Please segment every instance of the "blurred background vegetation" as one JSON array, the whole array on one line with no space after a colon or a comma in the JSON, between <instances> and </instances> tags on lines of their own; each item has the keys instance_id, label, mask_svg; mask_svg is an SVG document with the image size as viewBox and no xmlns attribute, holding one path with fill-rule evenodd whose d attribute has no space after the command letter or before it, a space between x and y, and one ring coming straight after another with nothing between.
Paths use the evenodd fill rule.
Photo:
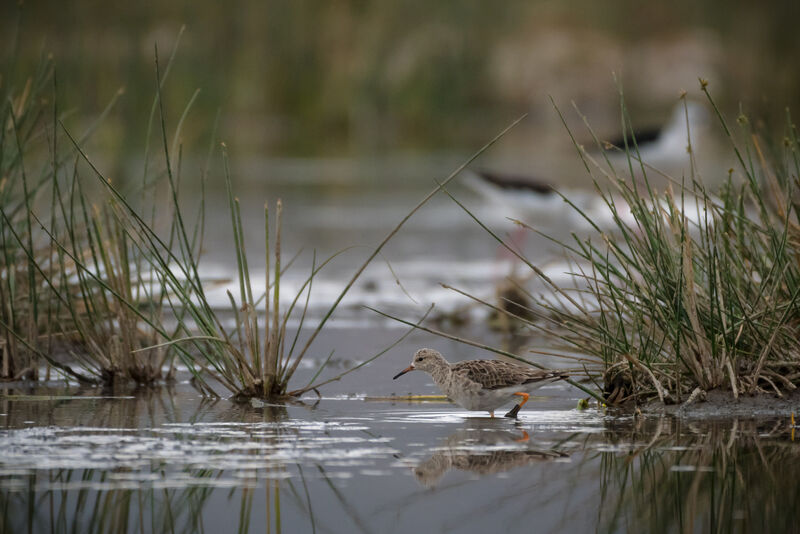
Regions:
<instances>
[{"instance_id":1,"label":"blurred background vegetation","mask_svg":"<svg viewBox=\"0 0 800 534\"><path fill-rule=\"evenodd\" d=\"M646 124L665 119L681 88L697 93L697 77L705 77L726 109L736 114L740 103L750 115L781 125L787 105L800 110L800 40L796 36L800 2L789 0L768 3L682 0L667 3L593 0L510 2L463 0L369 2L362 0L246 0L231 2L195 0L116 2L107 0L0 2L0 37L5 84L23 85L42 55L52 53L57 67L61 107L74 123L91 121L122 86L126 90L98 142L111 153L140 154L154 90L153 45L157 42L163 58L168 57L183 24L187 28L164 96L174 122L197 87L202 90L185 129L186 142L207 138L217 111L222 110L219 135L240 153L304 157L351 156L393 151L431 151L473 149L525 110L531 113L528 130L546 130L558 125L546 96L551 93L564 105L573 99L601 131L616 129L619 114L612 71L621 79L634 117ZM515 136L520 153L526 151L526 137Z\"/></svg>"}]
</instances>

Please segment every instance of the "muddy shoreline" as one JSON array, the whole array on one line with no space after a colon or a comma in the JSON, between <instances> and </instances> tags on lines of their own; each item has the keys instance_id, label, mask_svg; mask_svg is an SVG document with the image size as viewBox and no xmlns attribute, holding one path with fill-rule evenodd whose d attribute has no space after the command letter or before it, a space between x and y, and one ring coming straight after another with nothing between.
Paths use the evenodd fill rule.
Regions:
<instances>
[{"instance_id":1,"label":"muddy shoreline","mask_svg":"<svg viewBox=\"0 0 800 534\"><path fill-rule=\"evenodd\" d=\"M707 392L705 400L679 404L666 405L659 401L652 401L639 407L642 413L650 415L657 415L666 414L688 419L711 418L718 419L725 418L790 416L794 414L796 418L800 417L800 389L789 392L783 392L783 398L776 395L760 394L751 396L741 395L736 399L731 391L715 390Z\"/></svg>"}]
</instances>

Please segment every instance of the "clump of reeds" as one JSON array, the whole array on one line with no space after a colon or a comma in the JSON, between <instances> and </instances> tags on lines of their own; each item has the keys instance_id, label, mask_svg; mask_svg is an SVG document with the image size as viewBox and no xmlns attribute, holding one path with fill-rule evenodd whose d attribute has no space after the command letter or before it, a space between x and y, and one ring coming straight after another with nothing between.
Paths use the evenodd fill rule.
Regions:
<instances>
[{"instance_id":1,"label":"clump of reeds","mask_svg":"<svg viewBox=\"0 0 800 534\"><path fill-rule=\"evenodd\" d=\"M84 134L62 147L55 72L51 60L45 59L36 75L28 79L20 97L6 99L9 104L3 107L0 168L4 177L0 193L0 212L2 216L0 278L2 377L7 379L38 378L40 367L46 364L45 379L50 377L51 366L67 377L85 383L112 384L126 379L144 385L165 377L161 372L169 357L165 349L137 355L137 351L161 341L153 325L160 325L165 292L139 247L130 239L114 202L97 204L81 184L76 153L112 108L121 92L117 93L99 117ZM38 167L38 173L32 179L30 169Z\"/></svg>"},{"instance_id":2,"label":"clump of reeds","mask_svg":"<svg viewBox=\"0 0 800 534\"><path fill-rule=\"evenodd\" d=\"M695 170L690 131L687 144L691 173L658 193L647 176L654 171L641 162L634 136L626 148L629 166L639 165L644 187L612 169L603 176L609 188L598 188L616 222L615 237L598 230L599 235L566 245L578 268L576 275L586 296L580 309L549 305L552 321L568 331L560 339L603 362L604 395L611 403L655 395L666 402L677 401L696 388L703 390L725 387L737 394L794 389L800 380L800 348L798 344L800 275L797 216L797 139L790 121L785 154L779 161L767 162L759 138L750 131L746 117L739 120L744 134L744 148L740 149L721 114L717 116L733 147L741 168L729 173L723 186L713 195ZM626 223L620 215L620 200L629 208L635 223ZM685 204L688 196L698 205L690 214ZM716 109L704 83L702 88L712 106ZM624 125L631 128L623 105Z\"/></svg>"},{"instance_id":3,"label":"clump of reeds","mask_svg":"<svg viewBox=\"0 0 800 534\"><path fill-rule=\"evenodd\" d=\"M110 203L90 210L83 195L79 195L79 221L72 219L76 214L62 213L65 230L59 234L56 246L60 276L53 284L56 296L64 311L60 320L64 334L77 342L79 350L69 351L84 371L106 384L130 381L144 385L173 377L174 366L165 367L172 362L172 354L163 347L150 348L164 340L151 325L159 325L163 330L163 310L166 291L159 278L141 256L143 252L126 234L126 227Z\"/></svg>"},{"instance_id":4,"label":"clump of reeds","mask_svg":"<svg viewBox=\"0 0 800 534\"><path fill-rule=\"evenodd\" d=\"M642 162L624 102L621 98L622 120L627 136L623 151L627 168L618 170L608 156L598 161L578 143L574 144L615 223L610 231L600 227L575 204L563 199L593 227L590 237L573 234L572 241L556 241L573 264L572 285L555 285L533 262L483 225L550 289L545 295L528 294L532 303L525 313L515 313L506 307L492 306L494 310L558 340L570 354L589 358L587 368L608 404L657 397L666 402L684 401L690 392L729 388L734 395L770 392L780 395L800 385L800 231L798 207L798 136L790 118L781 151L768 160L761 137L752 131L745 116L738 117L742 140L736 138L702 82L702 88L732 146L740 168L730 170L721 188L712 193L696 170L691 133L686 137L690 175L667 178L667 188L657 191L651 176L662 173Z\"/></svg>"}]
</instances>

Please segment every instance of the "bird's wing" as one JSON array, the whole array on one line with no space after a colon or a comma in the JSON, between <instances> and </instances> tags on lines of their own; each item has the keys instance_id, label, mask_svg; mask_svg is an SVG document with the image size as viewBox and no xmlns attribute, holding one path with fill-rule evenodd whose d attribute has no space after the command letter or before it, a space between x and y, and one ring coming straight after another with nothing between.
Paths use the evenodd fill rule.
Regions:
<instances>
[{"instance_id":1,"label":"bird's wing","mask_svg":"<svg viewBox=\"0 0 800 534\"><path fill-rule=\"evenodd\" d=\"M533 383L542 381L563 378L564 374L557 372L532 369L498 360L470 360L453 364L452 370L487 389L499 389L512 386Z\"/></svg>"},{"instance_id":2,"label":"bird's wing","mask_svg":"<svg viewBox=\"0 0 800 534\"><path fill-rule=\"evenodd\" d=\"M540 195L547 195L551 194L555 191L552 185L547 182L533 177L510 174L505 174L483 169L478 169L473 171L485 181L503 189L518 190L528 190Z\"/></svg>"}]
</instances>

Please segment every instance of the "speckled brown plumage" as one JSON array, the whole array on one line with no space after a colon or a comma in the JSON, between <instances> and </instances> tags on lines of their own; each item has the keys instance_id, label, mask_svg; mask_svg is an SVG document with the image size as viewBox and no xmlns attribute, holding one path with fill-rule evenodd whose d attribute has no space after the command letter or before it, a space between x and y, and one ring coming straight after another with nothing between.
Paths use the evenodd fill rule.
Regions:
<instances>
[{"instance_id":1,"label":"speckled brown plumage","mask_svg":"<svg viewBox=\"0 0 800 534\"><path fill-rule=\"evenodd\" d=\"M557 379L567 377L563 373L529 368L499 360L469 360L449 365L453 373L479 384L486 389L497 389L524 384L528 384L546 380Z\"/></svg>"},{"instance_id":2,"label":"speckled brown plumage","mask_svg":"<svg viewBox=\"0 0 800 534\"><path fill-rule=\"evenodd\" d=\"M487 410L493 415L494 410L518 397L524 399L506 415L510 417L516 417L519 407L527 401L529 392L542 385L566 378L567 374L556 371L534 369L498 360L469 360L450 365L438 351L425 348L416 352L409 367L394 377L396 378L412 370L422 370L429 373L438 387L452 400L468 410Z\"/></svg>"}]
</instances>

